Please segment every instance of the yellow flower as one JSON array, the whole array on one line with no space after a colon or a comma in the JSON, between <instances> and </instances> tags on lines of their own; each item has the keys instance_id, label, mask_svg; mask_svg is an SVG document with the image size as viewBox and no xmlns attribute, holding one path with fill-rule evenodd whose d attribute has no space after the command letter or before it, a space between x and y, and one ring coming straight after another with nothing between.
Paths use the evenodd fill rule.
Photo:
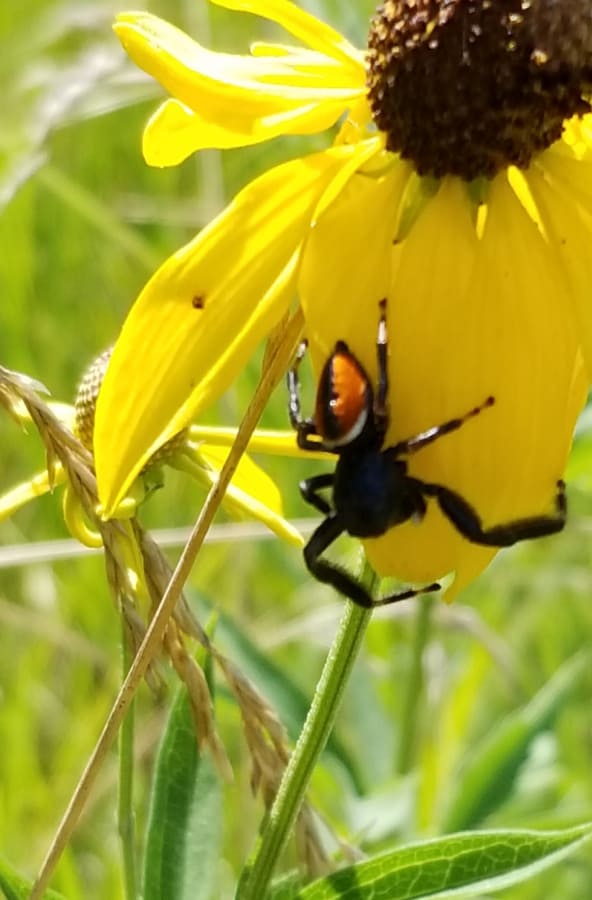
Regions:
<instances>
[{"instance_id":1,"label":"yellow flower","mask_svg":"<svg viewBox=\"0 0 592 900\"><path fill-rule=\"evenodd\" d=\"M551 511L557 482L563 472L586 383L582 356L592 364L592 317L589 300L592 223L592 121L584 96L591 66L575 10L568 35L560 14L534 4L515 13L486 2L467 13L462 1L408 4L386 0L373 21L367 54L359 52L335 31L286 0L210 0L217 5L260 15L281 25L305 47L259 42L244 57L208 51L178 29L147 13L122 13L114 27L128 54L173 95L153 114L144 134L144 156L151 165L175 165L197 149L247 146L284 134L307 134L342 123L331 148L278 166L251 182L196 238L166 261L144 288L125 322L98 402L95 450L99 489L106 509L116 505L149 456L228 387L260 341L279 323L297 294L304 314L313 363L317 372L339 339L347 341L372 378L376 377L375 339L380 298L388 299L390 406L388 445L463 413L493 394L494 407L410 459L411 474L458 491L477 508L486 526ZM431 505L421 528L409 523L364 544L377 571L420 583L456 572L455 591L484 568L495 551L467 543Z\"/></svg>"}]
</instances>

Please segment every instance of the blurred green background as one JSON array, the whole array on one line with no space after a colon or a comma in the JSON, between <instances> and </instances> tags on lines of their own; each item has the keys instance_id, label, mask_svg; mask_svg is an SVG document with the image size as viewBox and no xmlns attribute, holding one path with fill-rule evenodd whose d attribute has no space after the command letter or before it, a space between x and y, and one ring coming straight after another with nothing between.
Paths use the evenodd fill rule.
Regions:
<instances>
[{"instance_id":1,"label":"blurred green background","mask_svg":"<svg viewBox=\"0 0 592 900\"><path fill-rule=\"evenodd\" d=\"M562 536L502 553L486 573L454 606L405 604L376 614L336 726L338 741L314 777L313 799L340 836L373 850L454 827L558 827L592 818L592 673L585 657L569 662L589 646L592 629L590 552L592 439L585 415L570 467L570 522ZM40 379L58 400L71 401L84 366L114 339L132 301L153 269L215 214L235 191L267 166L323 144L323 139L286 139L243 151L208 152L172 170L150 170L141 159L141 130L161 91L126 59L109 27L114 13L126 7L108 0L24 0L0 4L0 78L3 88L0 134L0 364ZM114 697L121 675L119 622L108 593L100 556L83 555L50 563L18 562L6 552L0 570L0 855L30 876L34 875ZM224 612L217 640L275 700L295 736L334 632L342 604L333 592L309 581L297 550L256 539L206 546L192 577L192 596ZM120 898L123 892L115 817L117 768L113 752L53 884L71 898ZM224 790L225 822L217 896L229 896L233 878L250 849L262 807L249 796L247 758L237 710L222 690L217 701L218 721L235 769L235 782ZM243 50L251 39L276 33L266 22L209 6L204 0L163 0L146 5L217 49ZM137 733L138 835L141 844L153 760L170 698L142 690ZM0 527L0 548L67 538L58 492L29 505ZM32 428L25 434L5 415L0 416L0 494L44 466L40 441ZM580 900L591 895L592 851L561 864L548 875L504 894L511 898ZM147 509L144 522L159 527L190 524L204 495L175 472ZM320 0L303 4L363 45L372 2ZM206 418L211 423L237 424L257 381L258 360ZM283 459L262 461L283 490L288 516L307 515L295 485L311 465ZM263 424L287 427L284 391L278 390ZM509 713L523 726L520 741L503 738ZM567 668L533 706L529 703L565 663ZM356 565L356 547L343 547ZM492 740L490 756L479 748Z\"/></svg>"}]
</instances>

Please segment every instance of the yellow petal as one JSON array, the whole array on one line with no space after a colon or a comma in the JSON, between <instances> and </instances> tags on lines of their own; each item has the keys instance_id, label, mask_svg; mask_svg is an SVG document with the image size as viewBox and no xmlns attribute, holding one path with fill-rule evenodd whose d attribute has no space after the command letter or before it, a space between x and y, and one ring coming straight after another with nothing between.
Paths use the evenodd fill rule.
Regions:
<instances>
[{"instance_id":1,"label":"yellow petal","mask_svg":"<svg viewBox=\"0 0 592 900\"><path fill-rule=\"evenodd\" d=\"M351 177L369 161L378 156L383 147L384 141L383 135L376 135L370 138L352 143L351 148L352 152L350 160L344 165L323 193L314 211L312 222L312 226L316 228L316 222L335 201L343 191Z\"/></svg>"},{"instance_id":2,"label":"yellow petal","mask_svg":"<svg viewBox=\"0 0 592 900\"><path fill-rule=\"evenodd\" d=\"M372 377L376 378L376 352L375 348L379 300L388 295L391 277L390 255L399 204L408 179L408 167L399 164L385 177L378 179L355 174L342 188L341 193L328 208L321 202L314 229L310 233L303 258L299 286L313 364L318 372L333 349L338 338L350 342L360 360ZM333 195L333 184L327 190Z\"/></svg>"},{"instance_id":3,"label":"yellow petal","mask_svg":"<svg viewBox=\"0 0 592 900\"><path fill-rule=\"evenodd\" d=\"M245 517L259 521L282 540L300 549L304 546L305 541L299 531L285 519L263 504L250 494L242 490L231 483L226 492L222 505L235 517Z\"/></svg>"},{"instance_id":4,"label":"yellow petal","mask_svg":"<svg viewBox=\"0 0 592 900\"><path fill-rule=\"evenodd\" d=\"M353 63L358 68L361 64L361 52L355 48L338 32L318 19L287 0L209 0L215 5L228 9L252 13L273 21L311 48L347 64Z\"/></svg>"},{"instance_id":5,"label":"yellow petal","mask_svg":"<svg viewBox=\"0 0 592 900\"><path fill-rule=\"evenodd\" d=\"M68 483L63 494L62 503L62 510L65 523L73 537L77 539L80 543L87 547L96 549L103 546L103 541L100 533L93 528L87 520L85 512L78 496L71 488L69 483Z\"/></svg>"},{"instance_id":6,"label":"yellow petal","mask_svg":"<svg viewBox=\"0 0 592 900\"><path fill-rule=\"evenodd\" d=\"M149 120L143 133L143 152L146 162L151 166L164 167L177 165L193 153L206 148L228 149L253 145L283 134L309 134L324 130L335 123L344 110L342 101L308 104L273 115L261 116L255 125L251 116L226 116L223 110L206 109L196 112L176 99L169 99L158 108Z\"/></svg>"},{"instance_id":7,"label":"yellow petal","mask_svg":"<svg viewBox=\"0 0 592 900\"><path fill-rule=\"evenodd\" d=\"M212 52L204 48L186 34L165 21L146 13L126 13L119 16L114 27L125 49L136 63L160 82L179 103L162 107L151 120L144 141L144 150L148 163L166 166L181 158L181 151L173 147L174 136L182 136L185 155L206 147L233 147L253 144L283 133L303 134L325 129L335 122L347 106L357 101L364 94L364 70L361 64L356 67L339 65L324 55L296 50L291 54L254 57Z\"/></svg>"},{"instance_id":8,"label":"yellow petal","mask_svg":"<svg viewBox=\"0 0 592 900\"><path fill-rule=\"evenodd\" d=\"M351 148L338 148L275 168L248 185L227 209L191 242L167 260L148 283L129 314L116 345L98 398L95 427L95 457L101 503L108 513L116 505L152 453L232 383L259 342L281 318L293 294L299 249L317 199L352 153Z\"/></svg>"},{"instance_id":9,"label":"yellow petal","mask_svg":"<svg viewBox=\"0 0 592 900\"><path fill-rule=\"evenodd\" d=\"M64 470L60 464L56 463L53 472L53 478L51 482L47 470L41 471L26 481L0 496L0 521L8 518L28 502L49 492L56 486L66 481Z\"/></svg>"},{"instance_id":10,"label":"yellow petal","mask_svg":"<svg viewBox=\"0 0 592 900\"><path fill-rule=\"evenodd\" d=\"M542 154L532 168L536 171L542 170L549 175L554 184L561 188L565 194L572 197L574 203L581 203L588 211L592 210L592 153L588 154L586 159L578 159L573 154L563 151L561 141L544 154Z\"/></svg>"},{"instance_id":11,"label":"yellow petal","mask_svg":"<svg viewBox=\"0 0 592 900\"><path fill-rule=\"evenodd\" d=\"M257 429L249 442L248 452L311 459L334 459L333 455L322 451L303 451L297 446L295 433L291 431ZM194 425L189 427L189 439L194 442L206 442L212 446L229 447L234 443L237 433L237 428Z\"/></svg>"},{"instance_id":12,"label":"yellow petal","mask_svg":"<svg viewBox=\"0 0 592 900\"><path fill-rule=\"evenodd\" d=\"M447 183L414 228L407 244L401 247L401 264L393 288L404 306L405 315L396 323L394 384L398 384L402 408L395 404L393 413L414 431L425 426L424 413L435 423L465 411L492 394L496 405L455 434L443 439L413 458L412 473L456 489L478 510L486 527L513 519L552 511L557 481L564 471L575 420L584 399L574 331L557 298L565 288L542 237L503 177L499 176L492 185L483 240L474 242L463 192L458 183ZM403 558L413 542L424 558L437 558L457 573L455 591L474 576L492 555L490 550L467 544L440 516L433 514L415 537L407 525L396 552ZM430 255L430 272L418 277L427 247Z\"/></svg>"},{"instance_id":13,"label":"yellow petal","mask_svg":"<svg viewBox=\"0 0 592 900\"><path fill-rule=\"evenodd\" d=\"M540 234L502 175L494 181L482 240L478 240L468 197L461 182L448 179L425 207L404 241L392 248L393 222L405 182L395 173L378 183L358 175L318 223L308 242L301 287L312 349L319 365L331 351L337 338L346 340L372 376L376 377L375 346L379 299L388 297L389 359L391 422L387 438L388 445L464 413L493 394L496 404L459 430L409 458L410 473L424 480L439 483L458 491L477 508L486 527L513 519L552 511L556 482L563 472L575 420L584 396L573 329L556 299L566 288ZM456 571L455 592L484 567L495 551L468 543L442 516L432 502L422 525L405 524L365 544L370 560L379 572L414 582L428 582Z\"/></svg>"},{"instance_id":14,"label":"yellow petal","mask_svg":"<svg viewBox=\"0 0 592 900\"><path fill-rule=\"evenodd\" d=\"M269 475L248 456L242 456L232 479L235 486L250 495L279 516L283 513L282 499L279 490ZM210 466L217 471L221 470L228 454L228 450L220 446L208 445L203 445L198 448L199 456Z\"/></svg>"},{"instance_id":15,"label":"yellow petal","mask_svg":"<svg viewBox=\"0 0 592 900\"><path fill-rule=\"evenodd\" d=\"M565 149L571 155L575 154L577 158L590 158L592 150L592 114L588 114L581 116L575 116L564 123L564 128L562 138L553 145L550 152L556 153L560 153Z\"/></svg>"},{"instance_id":16,"label":"yellow petal","mask_svg":"<svg viewBox=\"0 0 592 900\"><path fill-rule=\"evenodd\" d=\"M56 417L72 431L75 420L75 410L73 405L57 401L51 401L46 404ZM16 419L23 423L31 422L31 415L22 400L16 399L12 407L12 411ZM39 382L35 382L31 379L26 380L30 380L33 386L41 384ZM26 376L22 376L19 372L19 378L26 378ZM45 388L44 393L49 393ZM39 387L34 388L39 390Z\"/></svg>"},{"instance_id":17,"label":"yellow petal","mask_svg":"<svg viewBox=\"0 0 592 900\"><path fill-rule=\"evenodd\" d=\"M299 532L283 518L283 509L281 495L273 480L256 464L248 457L242 456L222 504L232 515L251 518L260 521L279 537L298 547L303 547L303 539ZM202 444L197 452L209 468L204 474L210 484L216 480L228 454L227 449Z\"/></svg>"},{"instance_id":18,"label":"yellow petal","mask_svg":"<svg viewBox=\"0 0 592 900\"><path fill-rule=\"evenodd\" d=\"M161 83L172 95L194 107L192 100L207 99L208 95L245 100L250 109L268 111L319 99L320 94L346 99L358 96L364 85L364 69L359 59L354 67L347 68L322 54L295 48L289 53L252 56L211 51L165 20L151 14L139 12L118 14L114 30L134 62Z\"/></svg>"},{"instance_id":19,"label":"yellow petal","mask_svg":"<svg viewBox=\"0 0 592 900\"><path fill-rule=\"evenodd\" d=\"M574 164L574 160L560 158L547 153L539 165L531 167L527 175L528 182L539 211L549 242L549 253L553 255L562 274L565 287L557 297L557 302L563 309L565 315L573 317L579 336L589 375L592 371L592 305L591 301L592 267L592 162L581 160Z\"/></svg>"},{"instance_id":20,"label":"yellow petal","mask_svg":"<svg viewBox=\"0 0 592 900\"><path fill-rule=\"evenodd\" d=\"M309 50L282 43L263 41L252 41L249 46L249 50L252 56L267 56L290 57L293 61L297 56L302 63L316 64L319 59L323 59L326 67L329 58L323 54L313 50ZM335 65L339 65L334 61L330 61Z\"/></svg>"},{"instance_id":21,"label":"yellow petal","mask_svg":"<svg viewBox=\"0 0 592 900\"><path fill-rule=\"evenodd\" d=\"M283 518L281 496L271 478L250 459L243 455L222 500L222 506L232 515L241 519L246 517L260 521L284 541L301 548L304 542L300 533L288 522ZM202 445L198 446L185 443L183 452L179 452L169 459L169 464L209 487L215 484L228 455L228 449L220 446Z\"/></svg>"}]
</instances>

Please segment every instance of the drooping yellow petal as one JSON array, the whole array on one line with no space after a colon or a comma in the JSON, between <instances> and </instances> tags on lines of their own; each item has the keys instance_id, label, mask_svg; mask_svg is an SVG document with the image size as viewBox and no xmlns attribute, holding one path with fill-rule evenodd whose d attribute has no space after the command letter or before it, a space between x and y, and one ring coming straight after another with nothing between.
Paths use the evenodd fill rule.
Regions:
<instances>
[{"instance_id":1,"label":"drooping yellow petal","mask_svg":"<svg viewBox=\"0 0 592 900\"><path fill-rule=\"evenodd\" d=\"M323 451L304 451L297 447L295 432L291 431L257 429L253 434L248 446L248 452L311 459L333 459L333 455ZM237 428L212 426L190 425L189 430L189 439L195 442L205 442L212 446L219 447L231 447L236 439Z\"/></svg>"},{"instance_id":2,"label":"drooping yellow petal","mask_svg":"<svg viewBox=\"0 0 592 900\"><path fill-rule=\"evenodd\" d=\"M29 502L51 491L66 481L66 476L60 461L54 460L51 479L47 470L43 470L0 496L0 521L11 517L16 511ZM75 410L73 405L55 401L51 401L47 404L51 411L55 415L72 431L75 418ZM13 408L15 415L23 424L32 421L29 412L21 400ZM45 393L49 393L45 387L31 380L31 384Z\"/></svg>"},{"instance_id":3,"label":"drooping yellow petal","mask_svg":"<svg viewBox=\"0 0 592 900\"><path fill-rule=\"evenodd\" d=\"M163 167L177 165L198 150L209 148L228 149L253 145L283 134L306 134L315 133L333 125L343 111L342 101L303 105L277 114L260 117L256 126L249 116L225 116L223 111L216 110L212 118L212 110L207 108L202 112L193 110L178 100L169 99L158 108L149 120L143 134L143 153L146 161L150 166Z\"/></svg>"},{"instance_id":4,"label":"drooping yellow petal","mask_svg":"<svg viewBox=\"0 0 592 900\"><path fill-rule=\"evenodd\" d=\"M307 335L313 363L318 373L332 351L337 340L342 339L348 342L372 378L376 378L376 332L379 314L379 301L388 295L392 276L390 254L400 200L409 176L409 170L404 164L394 168L387 177L379 179L356 174L344 185L338 197L332 196L332 205L328 206L321 200L315 224L307 242L299 283L301 300L307 325ZM333 183L327 191L334 195Z\"/></svg>"},{"instance_id":5,"label":"drooping yellow petal","mask_svg":"<svg viewBox=\"0 0 592 900\"><path fill-rule=\"evenodd\" d=\"M574 332L556 296L563 290L560 274L550 258L543 237L521 206L503 175L494 181L482 239L478 240L468 196L461 182L447 179L422 211L404 241L392 248L394 208L403 191L394 174L379 184L357 175L315 227L308 244L301 285L312 349L320 365L339 338L346 340L372 376L376 377L375 346L379 299L388 297L389 361L391 422L386 442L391 444L466 412L492 394L496 404L458 430L408 459L411 475L455 489L476 507L486 527L520 517L552 512L556 483L563 473L575 419L584 398ZM495 551L468 543L440 514L432 500L422 525L406 524L365 545L371 562L381 574L391 574L412 582L429 582L455 570L455 592L485 566Z\"/></svg>"},{"instance_id":6,"label":"drooping yellow petal","mask_svg":"<svg viewBox=\"0 0 592 900\"><path fill-rule=\"evenodd\" d=\"M247 12L266 18L278 24L309 47L337 60L345 64L353 63L356 68L362 66L362 54L354 47L337 31L288 0L210 0L214 5L233 10Z\"/></svg>"},{"instance_id":7,"label":"drooping yellow petal","mask_svg":"<svg viewBox=\"0 0 592 900\"><path fill-rule=\"evenodd\" d=\"M167 260L148 283L129 314L113 353L97 403L95 427L95 456L100 499L108 515L153 452L191 420L196 413L224 391L241 370L256 346L279 320L293 295L299 250L318 198L352 154L352 148L341 147L279 166L249 184L220 216L204 229L199 236Z\"/></svg>"},{"instance_id":8,"label":"drooping yellow petal","mask_svg":"<svg viewBox=\"0 0 592 900\"><path fill-rule=\"evenodd\" d=\"M73 537L77 539L80 543L89 548L96 549L103 546L103 541L100 533L94 529L87 519L85 512L78 496L71 488L68 482L63 494L62 503L62 511L65 523Z\"/></svg>"},{"instance_id":9,"label":"drooping yellow petal","mask_svg":"<svg viewBox=\"0 0 592 900\"><path fill-rule=\"evenodd\" d=\"M262 56L234 55L209 51L171 24L147 13L124 13L119 16L114 27L125 49L136 63L161 83L178 103L167 103L152 117L144 139L144 152L148 163L156 165L172 165L196 150L211 147L224 148L251 145L283 133L305 134L329 128L347 108L364 94L364 72L362 64L343 66L323 54L295 49L292 54ZM174 141L180 137L182 146L175 148Z\"/></svg>"},{"instance_id":10,"label":"drooping yellow petal","mask_svg":"<svg viewBox=\"0 0 592 900\"><path fill-rule=\"evenodd\" d=\"M351 144L351 158L341 169L322 194L314 211L311 225L316 228L316 222L329 207L333 204L354 174L370 160L380 155L384 142L383 135L375 135L365 140L357 141ZM404 165L401 172L404 172ZM349 145L347 141L343 143Z\"/></svg>"},{"instance_id":11,"label":"drooping yellow petal","mask_svg":"<svg viewBox=\"0 0 592 900\"><path fill-rule=\"evenodd\" d=\"M75 408L70 404L57 401L49 401L47 405L53 414L72 431L75 419ZM15 418L23 424L31 421L31 416L27 408L22 400L15 400L11 410ZM31 382L32 386L39 385L43 387L39 382L27 378ZM23 374L18 373L20 378L26 378ZM44 393L50 393L44 388Z\"/></svg>"},{"instance_id":12,"label":"drooping yellow petal","mask_svg":"<svg viewBox=\"0 0 592 900\"><path fill-rule=\"evenodd\" d=\"M323 54L294 48L291 53L252 56L211 51L165 20L151 13L121 13L116 19L114 30L134 62L161 83L172 95L194 107L193 101L207 100L209 94L244 100L250 110L267 112L319 99L323 96L348 99L359 95L364 86L364 68L360 61L350 68L339 65Z\"/></svg>"},{"instance_id":13,"label":"drooping yellow petal","mask_svg":"<svg viewBox=\"0 0 592 900\"><path fill-rule=\"evenodd\" d=\"M553 256L562 274L563 290L557 300L567 314L571 311L579 336L589 375L592 369L592 161L560 158L549 152L541 158L540 163L532 166L527 175L528 182L539 211L549 242L549 254Z\"/></svg>"},{"instance_id":14,"label":"drooping yellow petal","mask_svg":"<svg viewBox=\"0 0 592 900\"><path fill-rule=\"evenodd\" d=\"M518 202L504 175L493 181L483 239L474 243L463 188L457 183L445 183L401 248L400 267L394 285L404 313L396 324L394 384L400 385L392 411L398 422L405 421L412 433L425 426L424 413L434 424L468 410L492 394L496 405L458 431L417 454L410 467L414 474L458 490L478 511L486 527L526 516L553 512L557 481L563 474L575 420L584 399L580 381L574 391L573 380L578 364L574 332L561 304L556 303L563 285L540 233ZM493 552L466 542L432 509L424 525L413 535L411 526L402 528L396 554L403 566L412 551L456 571L455 592L476 576ZM430 248L429 270L420 275L426 248Z\"/></svg>"},{"instance_id":15,"label":"drooping yellow petal","mask_svg":"<svg viewBox=\"0 0 592 900\"><path fill-rule=\"evenodd\" d=\"M63 483L66 479L64 471L60 464L56 463L53 472L53 478L51 482L47 469L40 472L0 496L0 521L9 518L20 508L32 500L49 492L56 486Z\"/></svg>"},{"instance_id":16,"label":"drooping yellow petal","mask_svg":"<svg viewBox=\"0 0 592 900\"><path fill-rule=\"evenodd\" d=\"M276 485L269 475L249 457L244 455L241 459L233 476L232 481L236 486L250 495L278 515L283 514L283 506L280 492ZM228 454L228 449L219 446L209 445L201 445L198 449L199 456L212 468L217 471L221 470Z\"/></svg>"},{"instance_id":17,"label":"drooping yellow petal","mask_svg":"<svg viewBox=\"0 0 592 900\"><path fill-rule=\"evenodd\" d=\"M297 55L301 63L310 63L314 64L318 61L319 57L325 60L325 65L328 63L324 54L320 54L316 51L296 47L293 45L274 42L262 41L254 41L249 44L249 50L252 56L269 56L290 57L293 61Z\"/></svg>"},{"instance_id":18,"label":"drooping yellow petal","mask_svg":"<svg viewBox=\"0 0 592 900\"><path fill-rule=\"evenodd\" d=\"M242 456L222 503L233 515L245 516L262 522L282 539L298 547L304 545L301 534L283 518L283 506L280 492L270 476L248 457ZM211 481L213 482L222 468L228 453L226 448L203 445L199 448L200 456L211 466Z\"/></svg>"}]
</instances>

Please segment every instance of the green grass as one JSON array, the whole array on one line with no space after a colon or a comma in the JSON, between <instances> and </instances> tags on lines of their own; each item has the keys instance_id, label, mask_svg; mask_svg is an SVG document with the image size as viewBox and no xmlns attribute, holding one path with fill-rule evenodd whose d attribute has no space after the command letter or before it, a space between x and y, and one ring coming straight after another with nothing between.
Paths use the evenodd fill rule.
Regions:
<instances>
[{"instance_id":1,"label":"green grass","mask_svg":"<svg viewBox=\"0 0 592 900\"><path fill-rule=\"evenodd\" d=\"M190 236L253 174L315 143L293 140L224 155L212 152L172 170L149 170L140 158L141 129L160 93L127 62L109 28L117 3L92 0L82 4L23 0L0 6L0 74L3 86L4 123L0 140L0 363L41 380L58 400L72 400L79 377L90 359L113 341L133 299L154 267ZM453 607L433 606L424 651L425 681L413 707L410 772L399 772L402 721L414 664L412 648L418 604L375 615L337 722L335 740L314 775L312 799L339 835L371 852L440 832L474 753L497 734L506 715L519 715L559 669L589 644L592 633L589 473L592 451L585 432L579 441L570 488L571 516L564 535L503 554ZM120 628L98 556L0 569L0 855L28 877L33 877L100 730L121 678ZM274 698L295 735L314 688L342 606L338 597L308 579L299 553L274 541L206 546L193 573L190 593L196 609L219 609L224 616L216 633L219 644L257 679L261 690ZM592 818L591 669L584 666L552 715L527 736L517 764L500 766L492 800L467 820L469 827L559 828ZM122 865L116 829L117 757L112 753L52 885L71 900L123 897ZM220 685L215 714L235 772L234 783L223 788L224 827L219 848L218 896L231 896L233 882L252 847L263 806L249 795L247 756L237 707ZM137 833L141 851L157 750L175 688L175 678L164 669L167 690L156 697L143 687L138 702L135 750ZM191 0L161 0L150 7L222 49L242 48L253 37L252 20ZM583 900L592 880L592 855L589 849L529 883L511 888L503 895L514 900ZM4 414L0 419L0 494L44 465L42 447L32 427L25 434ZM67 537L58 494L30 504L0 528L3 546ZM175 473L145 515L151 527L192 523L204 494ZM361 44L371 3L318 2L307 4ZM256 382L259 367L254 361L238 384L207 415L210 423L236 424ZM284 491L289 515L305 514L295 486L310 465L277 459L267 466ZM286 425L285 396L279 389L266 416L267 425Z\"/></svg>"}]
</instances>

